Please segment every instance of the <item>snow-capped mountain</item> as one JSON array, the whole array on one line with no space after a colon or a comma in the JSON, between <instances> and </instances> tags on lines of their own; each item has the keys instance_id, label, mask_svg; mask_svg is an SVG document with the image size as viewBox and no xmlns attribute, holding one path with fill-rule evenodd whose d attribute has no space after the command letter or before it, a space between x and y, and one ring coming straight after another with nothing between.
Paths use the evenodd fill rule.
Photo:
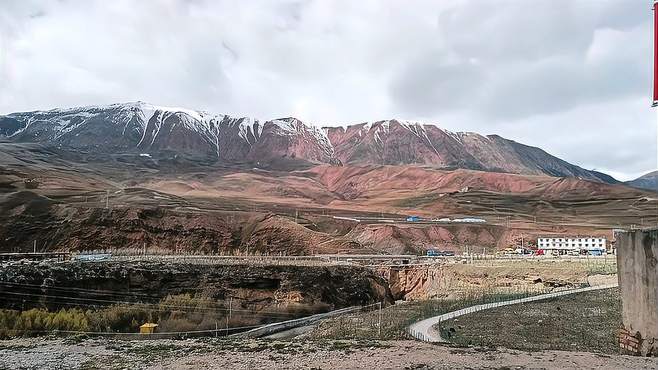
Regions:
<instances>
[{"instance_id":1,"label":"snow-capped mountain","mask_svg":"<svg viewBox=\"0 0 658 370\"><path fill-rule=\"evenodd\" d=\"M158 156L176 154L231 163L244 162L267 162L284 158L320 163L369 165L376 164L399 165L420 164L443 168L461 168L535 175L542 174L563 177L573 177L606 182L617 182L612 177L593 171L586 170L555 157L538 148L528 146L494 135L484 136L474 133L454 133L432 125L396 120L387 120L341 127L326 127L322 129L294 118L285 118L266 121L191 110L183 108L157 106L141 102L15 113L0 117L0 139L16 142L38 142L68 150L81 150L96 153L137 153Z\"/></svg>"},{"instance_id":2,"label":"snow-capped mountain","mask_svg":"<svg viewBox=\"0 0 658 370\"><path fill-rule=\"evenodd\" d=\"M538 148L525 145L494 135L485 136L469 132L451 132L432 125L396 120L385 120L369 123L365 123L344 127L326 127L325 131L334 148L335 156L344 163L363 164L422 164L446 168L463 168L490 171L537 175L543 174L561 177L577 177L585 179L613 183L617 182L614 178L598 172L586 170L553 156Z\"/></svg>"},{"instance_id":3,"label":"snow-capped mountain","mask_svg":"<svg viewBox=\"0 0 658 370\"><path fill-rule=\"evenodd\" d=\"M251 118L214 114L182 108L157 106L141 102L17 113L0 116L0 136L16 142L43 142L63 148L113 153L120 152L136 152L148 154L171 152L218 159L230 162L255 161L265 161L281 157L298 158L316 162L332 162L333 149L327 137L321 129L292 118L285 118L262 122Z\"/></svg>"}]
</instances>

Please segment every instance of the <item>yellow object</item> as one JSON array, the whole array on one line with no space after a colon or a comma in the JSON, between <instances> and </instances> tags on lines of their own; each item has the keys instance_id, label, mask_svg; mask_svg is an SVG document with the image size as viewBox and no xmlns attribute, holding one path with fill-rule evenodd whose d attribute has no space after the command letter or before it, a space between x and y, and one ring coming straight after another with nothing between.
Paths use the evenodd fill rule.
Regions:
<instances>
[{"instance_id":1,"label":"yellow object","mask_svg":"<svg viewBox=\"0 0 658 370\"><path fill-rule=\"evenodd\" d=\"M140 326L140 334L153 334L158 326L158 324L152 323L146 323Z\"/></svg>"}]
</instances>

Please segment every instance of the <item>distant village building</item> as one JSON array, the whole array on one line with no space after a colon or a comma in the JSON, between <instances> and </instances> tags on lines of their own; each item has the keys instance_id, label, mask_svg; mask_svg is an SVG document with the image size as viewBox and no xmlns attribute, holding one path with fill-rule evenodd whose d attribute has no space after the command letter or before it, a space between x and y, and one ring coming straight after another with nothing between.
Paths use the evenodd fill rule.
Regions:
<instances>
[{"instance_id":1,"label":"distant village building","mask_svg":"<svg viewBox=\"0 0 658 370\"><path fill-rule=\"evenodd\" d=\"M560 236L558 237L539 237L537 243L537 247L541 250L555 252L552 254L567 254L577 252L579 255L581 252L595 255L604 253L607 249L607 241L605 237L570 237Z\"/></svg>"}]
</instances>

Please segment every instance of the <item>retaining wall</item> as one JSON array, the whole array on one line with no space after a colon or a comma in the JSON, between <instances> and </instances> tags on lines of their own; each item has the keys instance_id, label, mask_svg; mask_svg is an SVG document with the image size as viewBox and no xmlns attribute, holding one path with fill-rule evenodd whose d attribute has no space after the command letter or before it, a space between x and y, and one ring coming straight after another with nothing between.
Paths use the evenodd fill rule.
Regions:
<instances>
[{"instance_id":1,"label":"retaining wall","mask_svg":"<svg viewBox=\"0 0 658 370\"><path fill-rule=\"evenodd\" d=\"M622 349L625 353L646 356L658 356L658 229L621 231L615 233L617 244L618 274L622 300L622 326L619 332L619 342Z\"/></svg>"}]
</instances>

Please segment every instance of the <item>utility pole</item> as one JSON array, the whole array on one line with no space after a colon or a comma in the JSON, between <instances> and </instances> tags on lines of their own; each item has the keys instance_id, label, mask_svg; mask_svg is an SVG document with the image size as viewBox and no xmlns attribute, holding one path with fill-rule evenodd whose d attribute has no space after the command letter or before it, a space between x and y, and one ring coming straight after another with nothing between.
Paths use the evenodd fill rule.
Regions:
<instances>
[{"instance_id":1,"label":"utility pole","mask_svg":"<svg viewBox=\"0 0 658 370\"><path fill-rule=\"evenodd\" d=\"M36 240L34 240L33 247L33 253L37 254L36 253Z\"/></svg>"},{"instance_id":2,"label":"utility pole","mask_svg":"<svg viewBox=\"0 0 658 370\"><path fill-rule=\"evenodd\" d=\"M378 321L378 335L380 339L381 337L381 327L382 309L382 303L380 300L379 304Z\"/></svg>"},{"instance_id":3,"label":"utility pole","mask_svg":"<svg viewBox=\"0 0 658 370\"><path fill-rule=\"evenodd\" d=\"M229 307L228 314L226 318L226 333L228 336L229 323L230 317L231 319L232 301L232 297L230 297L229 302Z\"/></svg>"}]
</instances>

